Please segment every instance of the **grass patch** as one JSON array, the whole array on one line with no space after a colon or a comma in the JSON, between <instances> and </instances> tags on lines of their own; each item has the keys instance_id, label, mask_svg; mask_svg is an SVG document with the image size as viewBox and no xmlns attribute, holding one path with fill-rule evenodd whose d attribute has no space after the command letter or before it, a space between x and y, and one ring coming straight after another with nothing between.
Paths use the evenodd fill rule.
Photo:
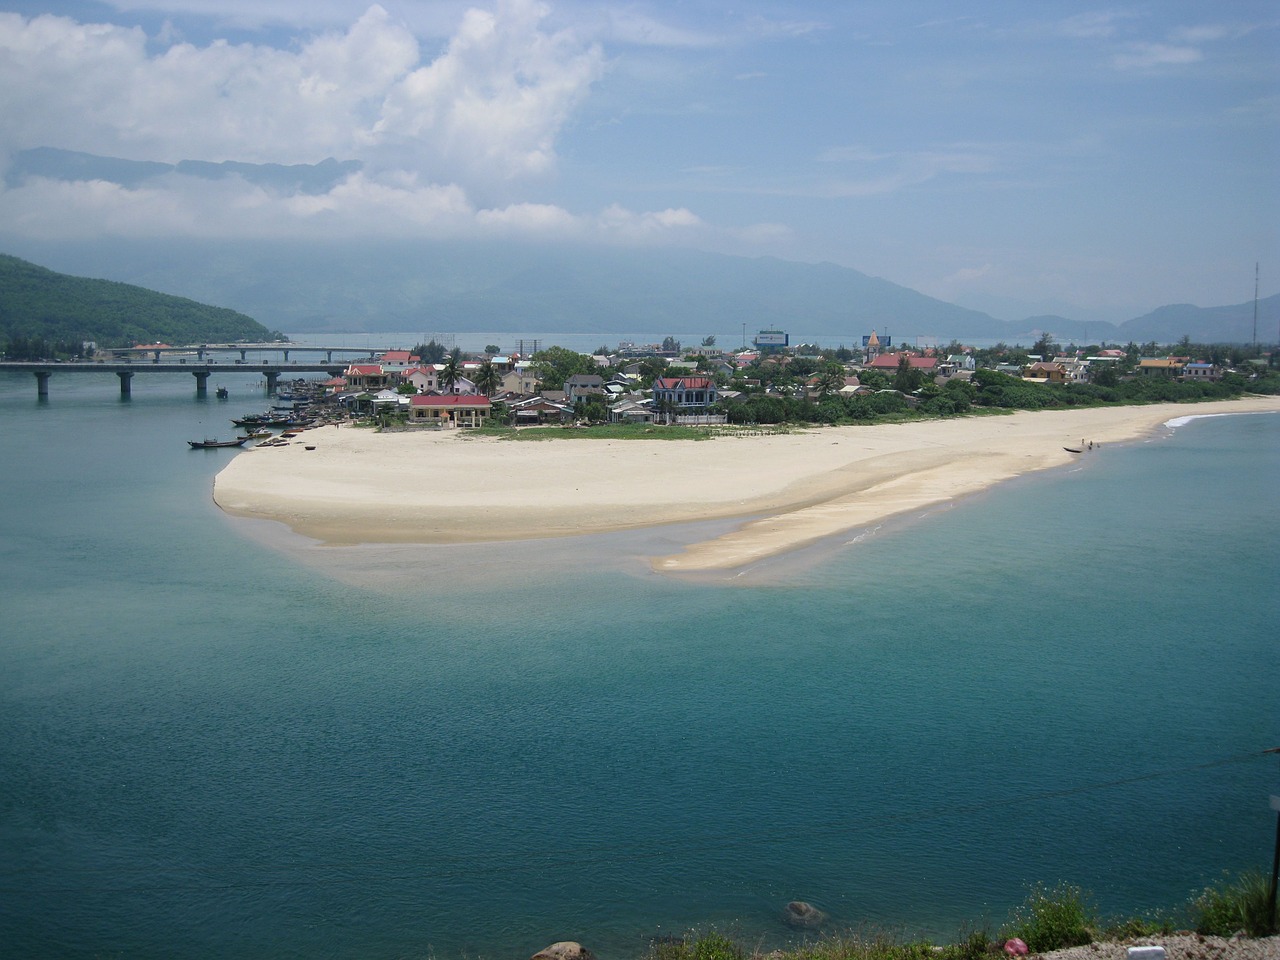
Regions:
<instances>
[{"instance_id":1,"label":"grass patch","mask_svg":"<svg viewBox=\"0 0 1280 960\"><path fill-rule=\"evenodd\" d=\"M1208 887L1191 901L1190 910L1197 933L1228 937L1240 931L1251 937L1269 936L1277 932L1271 921L1271 900L1270 879L1258 870L1249 870L1232 879L1229 875L1216 885Z\"/></svg>"},{"instance_id":2,"label":"grass patch","mask_svg":"<svg viewBox=\"0 0 1280 960\"><path fill-rule=\"evenodd\" d=\"M1052 888L1034 887L1024 904L1016 911L1005 937L1018 937L1026 943L1031 952L1040 953L1070 947L1086 945L1094 941L1098 925L1095 913L1086 895L1080 888L1067 884L1060 884Z\"/></svg>"}]
</instances>

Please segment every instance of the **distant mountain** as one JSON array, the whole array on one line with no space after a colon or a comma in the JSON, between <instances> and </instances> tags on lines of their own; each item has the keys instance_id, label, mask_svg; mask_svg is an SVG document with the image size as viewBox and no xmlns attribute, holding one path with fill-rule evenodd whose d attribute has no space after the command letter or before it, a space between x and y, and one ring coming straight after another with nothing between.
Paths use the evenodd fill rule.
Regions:
<instances>
[{"instance_id":1,"label":"distant mountain","mask_svg":"<svg viewBox=\"0 0 1280 960\"><path fill-rule=\"evenodd\" d=\"M0 247L68 272L109 277L157 290L230 306L274 328L291 332L472 332L524 334L557 331L610 336L645 332L658 338L668 333L787 330L795 343L803 339L853 345L873 330L901 344L922 336L940 341L1001 341L1029 345L1044 331L1063 343L1176 341L1186 334L1199 341L1247 342L1252 339L1252 303L1219 308L1167 307L1120 325L1044 314L1009 323L840 266L729 256L689 250L482 242L370 241L298 242L175 240L113 240L109 242L48 242L0 237ZM1260 303L1259 339L1275 340L1278 296Z\"/></svg>"},{"instance_id":2,"label":"distant mountain","mask_svg":"<svg viewBox=\"0 0 1280 960\"><path fill-rule=\"evenodd\" d=\"M1145 315L1127 321L1120 326L1120 338L1141 343L1146 341L1173 342L1187 335L1194 342L1224 342L1249 343L1254 341L1254 302L1207 308L1186 304L1163 306ZM1280 337L1280 293L1258 301L1256 337L1259 343L1275 343Z\"/></svg>"},{"instance_id":3,"label":"distant mountain","mask_svg":"<svg viewBox=\"0 0 1280 960\"><path fill-rule=\"evenodd\" d=\"M770 258L752 259L685 250L463 242L230 243L206 241L114 241L110 243L44 243L23 239L6 244L62 270L115 277L152 288L230 305L287 331L376 331L399 330L518 332L555 330L606 334L642 331L662 332L781 328L798 337L836 337L852 344L874 329L899 341L917 336L1001 338L1010 326L987 315L940 301L896 284L835 265L794 263Z\"/></svg>"},{"instance_id":4,"label":"distant mountain","mask_svg":"<svg viewBox=\"0 0 1280 960\"><path fill-rule=\"evenodd\" d=\"M137 161L45 147L19 151L12 157L5 178L8 186L15 186L34 176L66 181L101 180L134 189L151 179L172 173L212 180L236 176L256 185L285 194L322 194L363 166L360 161L339 161L329 158L317 164L284 165L271 163L261 164L231 161L217 162L182 160L175 164L149 161Z\"/></svg>"},{"instance_id":5,"label":"distant mountain","mask_svg":"<svg viewBox=\"0 0 1280 960\"><path fill-rule=\"evenodd\" d=\"M102 347L161 341L175 344L240 340L262 341L277 336L250 317L229 309L221 308L115 281L90 279L58 273L11 256L0 255L0 338L20 337L72 342L95 341Z\"/></svg>"}]
</instances>

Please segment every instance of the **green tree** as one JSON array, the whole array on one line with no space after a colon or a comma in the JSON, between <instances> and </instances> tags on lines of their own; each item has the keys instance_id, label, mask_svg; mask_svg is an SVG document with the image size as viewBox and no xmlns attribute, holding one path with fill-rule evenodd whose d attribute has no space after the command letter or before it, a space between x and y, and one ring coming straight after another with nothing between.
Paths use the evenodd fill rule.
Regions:
<instances>
[{"instance_id":1,"label":"green tree","mask_svg":"<svg viewBox=\"0 0 1280 960\"><path fill-rule=\"evenodd\" d=\"M564 382L573 375L594 373L596 369L595 363L590 357L559 346L553 346L535 353L532 358L533 367L544 389L555 390L563 389Z\"/></svg>"},{"instance_id":2,"label":"green tree","mask_svg":"<svg viewBox=\"0 0 1280 960\"><path fill-rule=\"evenodd\" d=\"M501 351L499 346L494 344L489 344L484 347L484 352L492 356L500 353Z\"/></svg>"},{"instance_id":3,"label":"green tree","mask_svg":"<svg viewBox=\"0 0 1280 960\"><path fill-rule=\"evenodd\" d=\"M640 361L639 366L640 370L639 374L641 382L647 389L653 381L663 376L667 370L668 362L664 357L652 356Z\"/></svg>"},{"instance_id":4,"label":"green tree","mask_svg":"<svg viewBox=\"0 0 1280 960\"><path fill-rule=\"evenodd\" d=\"M1047 333L1043 333L1039 339L1032 346L1031 353L1038 355L1044 360L1050 360L1059 352L1060 348L1059 344L1053 340L1051 334Z\"/></svg>"},{"instance_id":5,"label":"green tree","mask_svg":"<svg viewBox=\"0 0 1280 960\"><path fill-rule=\"evenodd\" d=\"M662 342L661 349L664 353L672 353L679 354L681 347L680 341L671 336L666 336Z\"/></svg>"},{"instance_id":6,"label":"green tree","mask_svg":"<svg viewBox=\"0 0 1280 960\"><path fill-rule=\"evenodd\" d=\"M823 398L843 388L845 379L843 368L837 365L829 365L820 373L816 384L819 396Z\"/></svg>"},{"instance_id":7,"label":"green tree","mask_svg":"<svg viewBox=\"0 0 1280 960\"><path fill-rule=\"evenodd\" d=\"M904 354L900 356L893 382L893 388L908 395L921 387L924 377L923 371L911 365L908 355Z\"/></svg>"},{"instance_id":8,"label":"green tree","mask_svg":"<svg viewBox=\"0 0 1280 960\"><path fill-rule=\"evenodd\" d=\"M575 404L575 417L595 422L606 422L609 416L607 405L601 397L595 396L578 398Z\"/></svg>"},{"instance_id":9,"label":"green tree","mask_svg":"<svg viewBox=\"0 0 1280 960\"><path fill-rule=\"evenodd\" d=\"M714 347L716 343L716 338L714 335L710 335L703 338L700 346L708 348Z\"/></svg>"},{"instance_id":10,"label":"green tree","mask_svg":"<svg viewBox=\"0 0 1280 960\"><path fill-rule=\"evenodd\" d=\"M414 348L413 353L419 357L422 362L434 364L443 362L447 353L446 349L442 344L433 339L424 344L419 344Z\"/></svg>"},{"instance_id":11,"label":"green tree","mask_svg":"<svg viewBox=\"0 0 1280 960\"><path fill-rule=\"evenodd\" d=\"M1117 363L1105 362L1094 366L1091 371L1090 381L1097 386L1114 387L1121 381Z\"/></svg>"},{"instance_id":12,"label":"green tree","mask_svg":"<svg viewBox=\"0 0 1280 960\"><path fill-rule=\"evenodd\" d=\"M453 392L456 385L462 377L461 366L461 351L456 348L449 355L439 373L439 382L443 391L449 393Z\"/></svg>"},{"instance_id":13,"label":"green tree","mask_svg":"<svg viewBox=\"0 0 1280 960\"><path fill-rule=\"evenodd\" d=\"M491 396L501 386L502 378L498 369L491 360L486 358L479 367L475 381L477 389L486 396Z\"/></svg>"}]
</instances>

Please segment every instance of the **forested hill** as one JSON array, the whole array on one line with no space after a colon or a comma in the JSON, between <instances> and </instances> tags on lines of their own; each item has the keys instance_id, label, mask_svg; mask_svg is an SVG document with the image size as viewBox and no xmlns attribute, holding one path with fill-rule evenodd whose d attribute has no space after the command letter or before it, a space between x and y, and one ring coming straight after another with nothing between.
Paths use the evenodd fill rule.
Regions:
<instances>
[{"instance_id":1,"label":"forested hill","mask_svg":"<svg viewBox=\"0 0 1280 960\"><path fill-rule=\"evenodd\" d=\"M58 273L12 256L0 254L0 347L33 341L79 346L82 341L94 341L102 348L160 341L174 345L205 342L262 341L279 337L250 317L227 308L221 308L119 282L84 278Z\"/></svg>"}]
</instances>

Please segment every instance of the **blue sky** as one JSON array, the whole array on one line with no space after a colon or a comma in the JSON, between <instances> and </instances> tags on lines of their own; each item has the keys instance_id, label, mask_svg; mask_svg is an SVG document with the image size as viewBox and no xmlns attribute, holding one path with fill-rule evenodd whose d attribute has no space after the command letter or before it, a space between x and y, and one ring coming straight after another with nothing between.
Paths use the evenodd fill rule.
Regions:
<instances>
[{"instance_id":1,"label":"blue sky","mask_svg":"<svg viewBox=\"0 0 1280 960\"><path fill-rule=\"evenodd\" d=\"M1233 304L1253 297L1254 262L1261 262L1263 296L1280 290L1277 184L1280 155L1280 8L1265 2L1032 3L682 2L302 0L114 0L91 2L0 2L0 163L39 146L132 159L316 163L328 157L361 161L362 167L322 195L287 195L238 180L212 182L175 174L140 185L10 178L0 191L0 232L44 238L209 235L220 237L483 237L689 246L738 254L840 263L950 301L1014 318L1053 309L1076 318L1122 320L1165 303Z\"/></svg>"}]
</instances>

